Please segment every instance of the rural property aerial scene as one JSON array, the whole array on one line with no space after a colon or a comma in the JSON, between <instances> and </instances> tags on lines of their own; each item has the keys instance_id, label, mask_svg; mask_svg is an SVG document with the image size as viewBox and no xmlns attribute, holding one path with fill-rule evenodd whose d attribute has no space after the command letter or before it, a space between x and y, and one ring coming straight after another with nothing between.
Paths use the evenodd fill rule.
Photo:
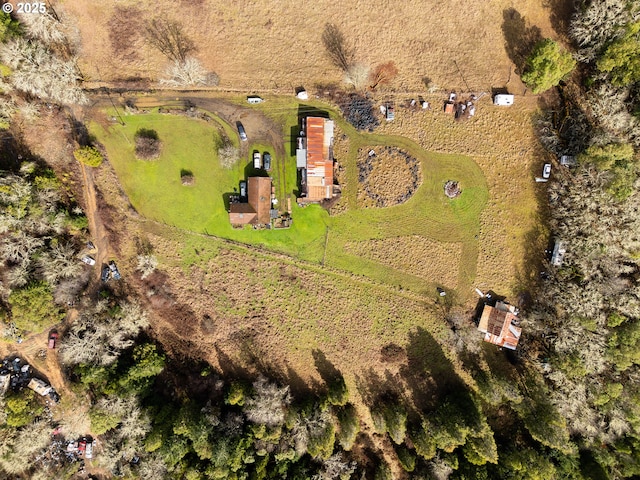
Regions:
<instances>
[{"instance_id":1,"label":"rural property aerial scene","mask_svg":"<svg viewBox=\"0 0 640 480\"><path fill-rule=\"evenodd\" d=\"M49 0L41 2L0 1L0 480L212 479L383 480L595 480L640 479L640 3L636 0L356 0L336 1L250 0Z\"/></svg>"}]
</instances>

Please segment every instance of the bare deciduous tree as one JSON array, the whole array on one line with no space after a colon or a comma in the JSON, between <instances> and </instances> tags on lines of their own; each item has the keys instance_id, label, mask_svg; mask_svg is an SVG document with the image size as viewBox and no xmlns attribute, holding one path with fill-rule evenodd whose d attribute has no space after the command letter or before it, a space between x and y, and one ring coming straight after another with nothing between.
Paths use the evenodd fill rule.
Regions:
<instances>
[{"instance_id":1,"label":"bare deciduous tree","mask_svg":"<svg viewBox=\"0 0 640 480\"><path fill-rule=\"evenodd\" d=\"M356 462L345 461L342 456L342 453L338 452L322 462L323 467L321 472L313 477L313 480L349 480L355 471L357 466Z\"/></svg>"},{"instance_id":2,"label":"bare deciduous tree","mask_svg":"<svg viewBox=\"0 0 640 480\"><path fill-rule=\"evenodd\" d=\"M30 38L34 38L40 40L46 44L62 44L66 42L66 36L63 30L63 24L49 13L29 14L25 14L18 15L21 24L26 27L27 34Z\"/></svg>"},{"instance_id":3,"label":"bare deciduous tree","mask_svg":"<svg viewBox=\"0 0 640 480\"><path fill-rule=\"evenodd\" d=\"M270 426L282 425L284 422L286 407L291 403L291 397L289 391L289 386L280 387L261 376L253 383L254 393L247 400L244 407L244 411L249 421Z\"/></svg>"},{"instance_id":4,"label":"bare deciduous tree","mask_svg":"<svg viewBox=\"0 0 640 480\"><path fill-rule=\"evenodd\" d=\"M628 0L601 0L597 1L584 2L581 7L577 8L572 20L569 31L571 37L578 46L577 56L584 61L591 61L599 54L607 42L618 35L623 26L631 20L631 14Z\"/></svg>"},{"instance_id":5,"label":"bare deciduous tree","mask_svg":"<svg viewBox=\"0 0 640 480\"><path fill-rule=\"evenodd\" d=\"M142 328L148 327L148 316L136 303L123 303L120 312L116 317L105 317L98 305L94 311L85 311L61 342L60 353L61 359L65 364L74 365L85 363L100 365L111 365L119 356L121 351L132 346L135 338Z\"/></svg>"},{"instance_id":6,"label":"bare deciduous tree","mask_svg":"<svg viewBox=\"0 0 640 480\"><path fill-rule=\"evenodd\" d=\"M162 79L161 83L172 86L213 86L217 85L219 81L217 75L211 72L207 72L198 60L192 57L188 57L183 61L174 61L167 69L165 74L166 78Z\"/></svg>"},{"instance_id":7,"label":"bare deciduous tree","mask_svg":"<svg viewBox=\"0 0 640 480\"><path fill-rule=\"evenodd\" d=\"M48 282L52 284L56 284L62 279L77 277L82 271L82 266L77 257L77 253L71 244L67 243L65 244L59 244L44 253L39 259L41 275Z\"/></svg>"},{"instance_id":8,"label":"bare deciduous tree","mask_svg":"<svg viewBox=\"0 0 640 480\"><path fill-rule=\"evenodd\" d=\"M369 80L370 72L370 67L367 65L361 63L357 63L352 65L346 70L344 78L344 82L348 85L352 86L357 90L364 90L367 86Z\"/></svg>"},{"instance_id":9,"label":"bare deciduous tree","mask_svg":"<svg viewBox=\"0 0 640 480\"><path fill-rule=\"evenodd\" d=\"M322 40L327 54L334 65L345 72L347 72L354 62L355 54L354 48L350 46L340 29L335 25L328 22L325 26L322 36Z\"/></svg>"},{"instance_id":10,"label":"bare deciduous tree","mask_svg":"<svg viewBox=\"0 0 640 480\"><path fill-rule=\"evenodd\" d=\"M149 277L156 269L158 265L158 260L154 255L150 254L143 255L137 255L137 270L141 273L141 277L143 280Z\"/></svg>"},{"instance_id":11,"label":"bare deciduous tree","mask_svg":"<svg viewBox=\"0 0 640 480\"><path fill-rule=\"evenodd\" d=\"M27 40L23 38L17 38L3 45L1 55L2 61L12 69L10 80L14 88L28 93L39 98L62 104L81 104L86 102L86 96L79 86L81 76L74 60L63 60L59 58L48 48L37 40Z\"/></svg>"},{"instance_id":12,"label":"bare deciduous tree","mask_svg":"<svg viewBox=\"0 0 640 480\"><path fill-rule=\"evenodd\" d=\"M378 65L371 71L370 80L370 87L373 91L377 86L382 85L388 85L396 77L398 73L398 69L393 61L389 61Z\"/></svg>"}]
</instances>

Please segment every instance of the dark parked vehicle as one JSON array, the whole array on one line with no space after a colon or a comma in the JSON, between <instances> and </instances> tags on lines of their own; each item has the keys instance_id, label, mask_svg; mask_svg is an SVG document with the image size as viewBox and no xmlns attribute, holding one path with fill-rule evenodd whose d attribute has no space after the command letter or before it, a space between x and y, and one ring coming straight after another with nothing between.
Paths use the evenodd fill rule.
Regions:
<instances>
[{"instance_id":1,"label":"dark parked vehicle","mask_svg":"<svg viewBox=\"0 0 640 480\"><path fill-rule=\"evenodd\" d=\"M109 280L110 274L110 267L105 265L102 269L101 275L101 279L103 282L107 282Z\"/></svg>"},{"instance_id":2,"label":"dark parked vehicle","mask_svg":"<svg viewBox=\"0 0 640 480\"><path fill-rule=\"evenodd\" d=\"M241 122L237 121L239 122L236 123L240 138L242 141L246 141L247 139L247 137L246 132Z\"/></svg>"},{"instance_id":3,"label":"dark parked vehicle","mask_svg":"<svg viewBox=\"0 0 640 480\"><path fill-rule=\"evenodd\" d=\"M268 171L271 170L271 157L270 153L266 152L265 152L263 156L263 161L264 169Z\"/></svg>"}]
</instances>

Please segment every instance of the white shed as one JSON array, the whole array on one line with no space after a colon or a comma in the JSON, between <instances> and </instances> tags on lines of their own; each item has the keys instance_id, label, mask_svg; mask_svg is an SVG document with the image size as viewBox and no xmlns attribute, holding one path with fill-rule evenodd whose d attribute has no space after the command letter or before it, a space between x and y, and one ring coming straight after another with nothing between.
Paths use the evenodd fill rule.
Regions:
<instances>
[{"instance_id":1,"label":"white shed","mask_svg":"<svg viewBox=\"0 0 640 480\"><path fill-rule=\"evenodd\" d=\"M513 104L514 100L514 95L508 94L498 94L494 96L494 105L503 106L510 106Z\"/></svg>"}]
</instances>

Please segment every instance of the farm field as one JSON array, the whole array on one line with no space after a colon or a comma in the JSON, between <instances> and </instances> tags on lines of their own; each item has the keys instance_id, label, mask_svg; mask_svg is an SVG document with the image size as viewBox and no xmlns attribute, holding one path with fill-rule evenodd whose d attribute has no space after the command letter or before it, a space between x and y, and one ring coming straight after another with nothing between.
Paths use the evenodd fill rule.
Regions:
<instances>
[{"instance_id":1,"label":"farm field","mask_svg":"<svg viewBox=\"0 0 640 480\"><path fill-rule=\"evenodd\" d=\"M217 158L217 137L221 132L202 121L167 114L147 114L124 116L125 125L115 124L104 126L94 123L93 132L104 144L111 161L135 209L148 218L191 231L264 246L271 250L288 254L300 259L367 276L381 282L423 293L435 291L435 285L452 288L458 285L468 291L475 275L479 216L487 200L486 184L479 167L468 157L427 153L409 139L359 133L329 110L333 114L342 132L349 137L350 147L346 158L338 159L347 171L344 194L347 211L331 216L317 206L297 207L291 195L293 227L287 230L263 231L232 229L229 223L223 199L251 169L247 155L231 170L222 169ZM357 151L387 145L402 149L418 160L423 183L405 203L388 208L360 208L357 201ZM426 278L413 275L400 265L352 254L346 247L347 242L364 242L414 235L433 241L458 242L462 247L462 255L455 264L446 266L456 280L446 285L437 276ZM155 129L164 143L161 158L151 161L135 159L131 140L139 128ZM295 160L292 142L285 142L285 158L276 158L272 174L276 179L276 186L290 193L295 189ZM295 101L275 101L274 111L285 117L282 127L286 133L295 129L300 108L310 112L311 106L299 107ZM455 199L447 199L443 191L444 182L456 178L463 186L462 196ZM190 187L180 184L179 170L193 171L196 183ZM268 144L248 142L247 153L268 148ZM284 179L280 178L278 162L286 162Z\"/></svg>"},{"instance_id":2,"label":"farm field","mask_svg":"<svg viewBox=\"0 0 640 480\"><path fill-rule=\"evenodd\" d=\"M514 87L523 88L512 72L512 64L505 41L505 31L521 34L526 26L539 27L542 37L555 35L553 19L561 16L562 1L524 0L516 3L506 0L455 0L444 2L429 0L413 0L406 2L391 2L384 0L361 0L339 3L328 0L309 2L259 0L251 3L249 8L242 4L208 0L170 2L139 1L105 2L100 0L87 0L80 2L57 2L58 14L69 17L82 48L80 54L81 68L91 81L99 83L135 78L154 82L163 77L168 61L144 40L145 22L157 17L180 21L198 49L193 55L209 70L215 71L220 76L220 88L272 90L291 92L300 84L311 88L316 82L342 82L342 73L327 60L321 44L321 31L327 21L336 24L355 48L357 61L368 66L394 60L400 73L393 87L398 91L422 91L426 79L443 88L467 88L485 90L511 81Z\"/></svg>"}]
</instances>

